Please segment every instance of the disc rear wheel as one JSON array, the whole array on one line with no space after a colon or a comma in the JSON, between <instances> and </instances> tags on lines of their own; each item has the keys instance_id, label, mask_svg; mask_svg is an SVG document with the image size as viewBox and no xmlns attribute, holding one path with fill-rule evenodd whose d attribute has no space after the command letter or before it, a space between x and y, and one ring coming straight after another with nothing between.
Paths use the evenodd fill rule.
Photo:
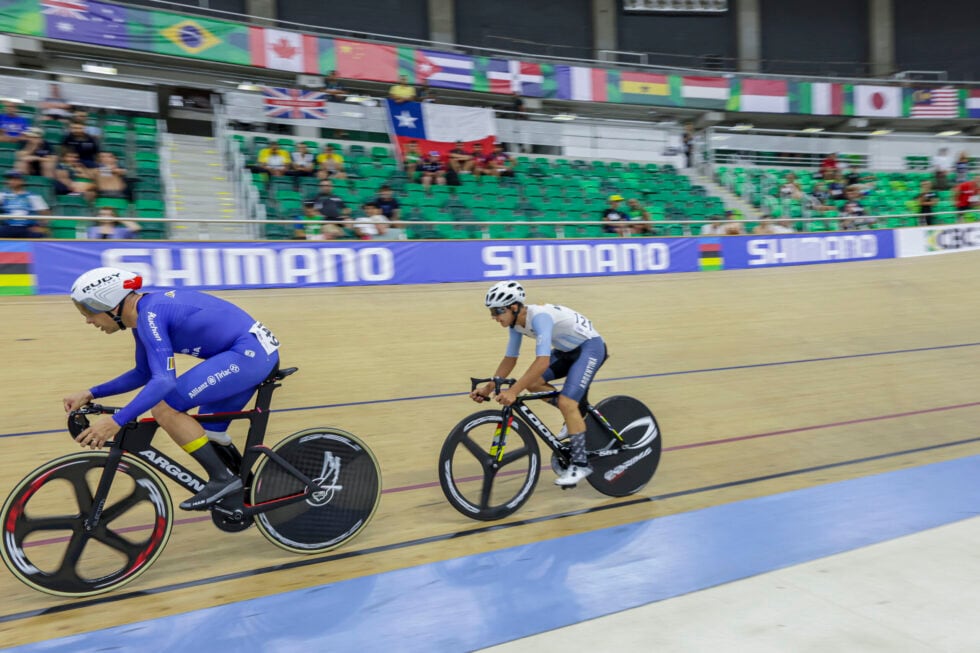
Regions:
<instances>
[{"instance_id":1,"label":"disc rear wheel","mask_svg":"<svg viewBox=\"0 0 980 653\"><path fill-rule=\"evenodd\" d=\"M330 550L353 538L367 525L377 509L381 493L381 475L378 463L370 449L352 434L334 428L312 428L289 436L274 446L273 451L321 487L321 491L311 493L304 483L269 457L264 457L255 473L251 491L251 503L255 506L287 496L306 495L304 499L255 515L255 524L270 541L288 551L311 554Z\"/></svg>"},{"instance_id":2,"label":"disc rear wheel","mask_svg":"<svg viewBox=\"0 0 980 653\"><path fill-rule=\"evenodd\" d=\"M640 491L649 481L656 471L661 456L662 440L658 424L653 414L642 402L627 396L613 396L599 402L595 407L624 439L622 443L608 433L592 415L587 416L586 446L589 452L589 462L594 471L586 480L598 491L609 496L626 496Z\"/></svg>"}]
</instances>

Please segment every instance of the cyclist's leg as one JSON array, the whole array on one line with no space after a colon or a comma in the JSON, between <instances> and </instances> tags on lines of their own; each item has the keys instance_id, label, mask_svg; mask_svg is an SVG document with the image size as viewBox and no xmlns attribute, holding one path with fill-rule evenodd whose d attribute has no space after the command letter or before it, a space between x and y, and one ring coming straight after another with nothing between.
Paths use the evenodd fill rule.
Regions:
<instances>
[{"instance_id":1,"label":"cyclist's leg","mask_svg":"<svg viewBox=\"0 0 980 653\"><path fill-rule=\"evenodd\" d=\"M200 405L213 411L220 410L232 411L241 409L254 391L255 387L265 379L278 361L278 354L266 355L260 348L258 355L255 350L236 347L202 362L178 378L176 388L152 411L160 424L182 448L199 462L209 474L209 481L203 490L180 506L185 509L197 509L204 508L241 487L241 482L221 460L214 445L209 440L202 425L187 414L188 409ZM227 429L227 421L216 425L222 432Z\"/></svg>"},{"instance_id":2,"label":"cyclist's leg","mask_svg":"<svg viewBox=\"0 0 980 653\"><path fill-rule=\"evenodd\" d=\"M196 406L201 406L202 413L240 410L245 405L257 386L266 378L278 361L278 353L268 356L260 350L259 354L251 356L233 349L204 361L178 377L176 386L152 412L154 417L179 445L183 446L205 435L205 428L218 433L227 430L228 422L209 424L205 427L188 415L187 411Z\"/></svg>"},{"instance_id":3,"label":"cyclist's leg","mask_svg":"<svg viewBox=\"0 0 980 653\"><path fill-rule=\"evenodd\" d=\"M592 471L588 464L585 443L585 422L580 410L580 403L587 392L596 372L600 368L606 357L605 346L601 338L593 338L582 344L578 349L576 358L571 362L566 375L566 379L558 399L558 407L565 418L571 446L571 465L556 479L555 483L564 486L572 486L589 475Z\"/></svg>"}]
</instances>

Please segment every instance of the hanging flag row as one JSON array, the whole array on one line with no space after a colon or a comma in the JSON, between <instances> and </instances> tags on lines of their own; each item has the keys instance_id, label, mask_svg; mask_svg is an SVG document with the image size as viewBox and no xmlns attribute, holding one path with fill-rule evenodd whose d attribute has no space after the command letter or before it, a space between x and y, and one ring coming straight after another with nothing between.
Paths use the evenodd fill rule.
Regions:
<instances>
[{"instance_id":1,"label":"hanging flag row","mask_svg":"<svg viewBox=\"0 0 980 653\"><path fill-rule=\"evenodd\" d=\"M447 89L519 95L536 98L619 103L759 113L782 113L900 118L980 118L980 90L923 84L915 86L865 85L717 76L694 76L624 71L577 66L530 63L514 60L331 38L91 0L0 0L0 31L212 61L299 73L324 75L335 71L339 78L393 83L404 77L409 83Z\"/></svg>"}]
</instances>

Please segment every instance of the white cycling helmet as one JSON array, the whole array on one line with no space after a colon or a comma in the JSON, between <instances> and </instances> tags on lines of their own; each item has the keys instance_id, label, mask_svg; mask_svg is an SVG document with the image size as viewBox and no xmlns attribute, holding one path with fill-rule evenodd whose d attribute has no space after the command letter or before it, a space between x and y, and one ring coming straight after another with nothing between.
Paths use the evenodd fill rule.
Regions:
<instances>
[{"instance_id":1,"label":"white cycling helmet","mask_svg":"<svg viewBox=\"0 0 980 653\"><path fill-rule=\"evenodd\" d=\"M117 268L109 267L100 267L87 271L78 277L71 288L71 298L77 304L94 313L103 312L110 312L117 308L128 295L142 287L142 278L137 274Z\"/></svg>"},{"instance_id":2,"label":"white cycling helmet","mask_svg":"<svg viewBox=\"0 0 980 653\"><path fill-rule=\"evenodd\" d=\"M504 308L516 303L524 304L526 297L524 288L517 282L512 280L499 282L493 285L486 294L485 303L488 308Z\"/></svg>"}]
</instances>

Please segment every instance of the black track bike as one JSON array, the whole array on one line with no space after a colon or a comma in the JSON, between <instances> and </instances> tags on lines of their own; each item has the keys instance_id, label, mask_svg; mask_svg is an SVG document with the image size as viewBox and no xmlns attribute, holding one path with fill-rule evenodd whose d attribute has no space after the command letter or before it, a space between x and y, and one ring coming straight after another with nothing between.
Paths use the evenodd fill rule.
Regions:
<instances>
[{"instance_id":1,"label":"black track bike","mask_svg":"<svg viewBox=\"0 0 980 653\"><path fill-rule=\"evenodd\" d=\"M125 424L105 450L72 454L44 464L18 483L0 511L2 527L0 554L9 569L19 580L40 591L60 596L83 597L114 590L135 579L158 559L170 536L174 520L173 503L162 475L195 494L206 481L150 445L159 425L153 419L146 419ZM287 551L308 554L323 553L352 539L367 525L377 509L381 492L380 467L370 449L354 435L335 428L319 427L296 432L269 448L264 442L273 391L298 368L276 370L259 386L254 408L240 412L193 416L201 423L247 419L250 423L243 454L233 445L216 447L224 461L243 481L244 489L209 507L213 525L226 532L244 531L254 523L267 540ZM88 426L88 415L113 414L120 409L91 404L69 414L68 429L74 438Z\"/></svg>"},{"instance_id":2,"label":"black track bike","mask_svg":"<svg viewBox=\"0 0 980 653\"><path fill-rule=\"evenodd\" d=\"M559 395L559 390L520 395L511 406L477 412L462 420L452 429L441 450L438 471L442 489L449 503L466 517L481 520L497 520L513 514L531 497L540 473L541 458L536 436L552 451L551 467L558 474L570 464L570 447L567 440L559 440L533 412L528 403L535 400L549 400ZM631 397L619 395L606 398L593 407L585 397L579 405L586 422L586 443L589 463L595 471L585 480L600 493L617 497L633 494L641 490L655 474L661 456L662 440L658 424L652 412L641 402ZM514 379L496 377L484 379L471 378L471 391L486 382L493 382L495 394L515 383Z\"/></svg>"}]
</instances>

